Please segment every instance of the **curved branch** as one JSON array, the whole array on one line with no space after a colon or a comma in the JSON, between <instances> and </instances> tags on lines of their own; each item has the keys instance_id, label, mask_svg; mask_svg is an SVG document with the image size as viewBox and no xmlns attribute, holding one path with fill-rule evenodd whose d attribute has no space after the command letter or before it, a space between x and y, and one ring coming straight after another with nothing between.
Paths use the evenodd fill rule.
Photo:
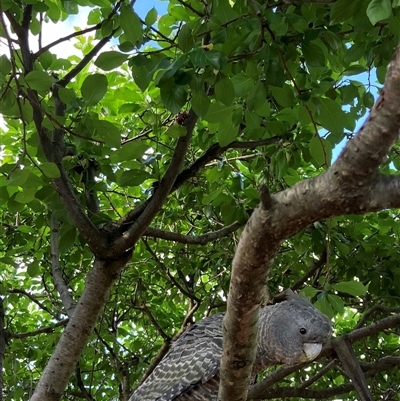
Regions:
<instances>
[{"instance_id":1,"label":"curved branch","mask_svg":"<svg viewBox=\"0 0 400 401\"><path fill-rule=\"evenodd\" d=\"M142 213L129 229L121 236L116 239L109 249L109 257L114 258L129 249L133 247L143 234L153 219L162 207L171 191L185 159L186 153L192 137L197 117L193 110L190 110L188 117L185 121L185 125L187 132L185 136L179 138L173 154L168 168L165 174L151 199Z\"/></svg>"},{"instance_id":2,"label":"curved branch","mask_svg":"<svg viewBox=\"0 0 400 401\"><path fill-rule=\"evenodd\" d=\"M9 293L21 294L26 296L33 302L41 309L45 311L58 321L60 318L57 313L55 313L36 298L36 297L25 290L21 289L10 289L6 291Z\"/></svg>"},{"instance_id":3,"label":"curved branch","mask_svg":"<svg viewBox=\"0 0 400 401\"><path fill-rule=\"evenodd\" d=\"M174 184L172 191L174 191L184 184L188 180L193 177L198 173L200 169L204 168L207 164L218 157L229 149L231 148L240 149L253 149L260 146L265 146L271 144L276 143L282 140L282 136L275 136L270 138L259 140L242 142L240 141L234 141L227 145L222 147L217 143L214 144L198 159L187 169L183 170L178 176Z\"/></svg>"},{"instance_id":4,"label":"curved branch","mask_svg":"<svg viewBox=\"0 0 400 401\"><path fill-rule=\"evenodd\" d=\"M64 326L68 323L69 319L68 318L58 322L51 326L42 328L34 331L22 333L16 333L8 332L10 338L21 339L23 339L39 335L45 333L53 333L55 328L59 327L60 326Z\"/></svg>"},{"instance_id":5,"label":"curved branch","mask_svg":"<svg viewBox=\"0 0 400 401\"><path fill-rule=\"evenodd\" d=\"M119 28L116 28L107 36L101 39L88 54L86 54L78 64L57 83L64 88L71 80L77 76L94 57L110 40Z\"/></svg>"},{"instance_id":6,"label":"curved branch","mask_svg":"<svg viewBox=\"0 0 400 401\"><path fill-rule=\"evenodd\" d=\"M191 244L204 245L208 243L217 239L222 238L232 233L242 226L244 225L239 222L235 222L219 230L201 235L197 236L187 235L181 234L160 229L153 227L148 227L144 233L143 236L158 238L185 244Z\"/></svg>"},{"instance_id":7,"label":"curved branch","mask_svg":"<svg viewBox=\"0 0 400 401\"><path fill-rule=\"evenodd\" d=\"M371 196L381 177L378 170L394 142L398 139L400 124L400 48L398 47L388 68L384 91L374 106L367 121L354 138L350 140L338 159L324 174L308 180L300 182L290 188L272 196L268 206L263 202L256 208L245 227L233 260L231 283L224 324L224 350L221 361L221 379L219 393L219 401L237 401L246 399L255 353L258 312L265 282L274 256L283 240L289 238L303 228L316 221L329 217L352 213L361 214L386 207L371 202Z\"/></svg>"},{"instance_id":8,"label":"curved branch","mask_svg":"<svg viewBox=\"0 0 400 401\"><path fill-rule=\"evenodd\" d=\"M280 136L275 136L270 138L259 140L242 142L240 141L234 141L226 146L222 147L217 143L214 144L209 147L202 156L201 156L188 168L179 173L171 190L171 193L175 191L191 178L195 176L203 168L209 163L231 148L239 149L253 149L259 146L265 146L270 144L279 142L283 138ZM152 198L139 205L120 220L119 223L122 228L122 232L126 231L125 227L132 223L143 211L151 200Z\"/></svg>"},{"instance_id":9,"label":"curved branch","mask_svg":"<svg viewBox=\"0 0 400 401\"><path fill-rule=\"evenodd\" d=\"M72 33L64 37L60 38L53 42L41 48L35 53L33 57L36 59L51 48L59 44L69 40L75 37L83 35L101 28L101 27L103 23L102 21L101 23L89 28L75 32Z\"/></svg>"}]
</instances>

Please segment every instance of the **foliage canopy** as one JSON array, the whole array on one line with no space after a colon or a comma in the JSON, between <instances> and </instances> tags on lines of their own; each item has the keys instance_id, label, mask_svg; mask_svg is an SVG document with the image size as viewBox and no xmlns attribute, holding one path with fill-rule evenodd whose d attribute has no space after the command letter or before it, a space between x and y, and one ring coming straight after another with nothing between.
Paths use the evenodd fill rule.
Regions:
<instances>
[{"instance_id":1,"label":"foliage canopy","mask_svg":"<svg viewBox=\"0 0 400 401\"><path fill-rule=\"evenodd\" d=\"M5 315L0 346L3 368L3 399L26 400L31 396L84 288L95 257L116 261L122 253L112 240L125 234L152 201L158 206L147 224L140 227L128 265L118 272L115 284L64 393L65 400L126 399L160 349L164 350L186 325L226 306L231 264L241 229L260 201L259 186L266 185L273 194L326 171L344 140L353 138L357 123L372 107L385 78L386 69L400 36L400 2L387 0L289 1L168 0L166 13L160 16L155 7L140 13L129 1L87 0L71 1L1 0L0 48L9 50L0 56L0 112L4 119L1 130L0 204L1 210L0 268L2 303ZM283 243L274 261L268 284L272 295L289 286L299 290L336 323L336 336L351 332L361 320L360 327L399 311L400 271L398 265L400 230L397 210L384 210L374 214L333 217L308 226ZM386 369L400 365L398 327L373 334L354 344L355 355L366 365L394 356ZM291 395L327 399L354 400L356 396L345 375L333 365L327 373L303 393ZM399 400L400 374L398 369L373 371L367 378L374 399ZM294 371L261 399L292 396L284 391L315 375L328 362L321 360L305 370ZM379 171L396 175L400 167L399 146L395 144ZM176 157L183 159L163 201L156 198ZM197 125L183 155L175 150L185 139L187 124ZM83 25L72 30L69 17L86 15ZM61 51L69 39L74 45L74 55ZM58 26L70 29L68 36L57 37ZM47 26L51 26L52 38L42 36Z\"/></svg>"}]
</instances>

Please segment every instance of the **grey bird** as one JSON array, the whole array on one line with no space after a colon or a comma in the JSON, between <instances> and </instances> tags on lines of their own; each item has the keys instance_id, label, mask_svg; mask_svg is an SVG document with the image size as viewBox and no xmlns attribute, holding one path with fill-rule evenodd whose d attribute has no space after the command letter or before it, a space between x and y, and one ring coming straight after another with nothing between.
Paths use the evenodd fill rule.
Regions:
<instances>
[{"instance_id":1,"label":"grey bird","mask_svg":"<svg viewBox=\"0 0 400 401\"><path fill-rule=\"evenodd\" d=\"M193 325L172 345L170 350L148 378L144 382L132 395L128 401L171 401L175 400L206 401L217 401L219 385L219 369L222 352L222 323L225 313L219 313L206 318ZM259 316L256 359L253 368L254 375L269 366L282 364L291 365L315 359L319 354L323 346L329 339L332 333L332 326L330 320L320 312L309 302L288 289L284 301L260 309Z\"/></svg>"}]
</instances>

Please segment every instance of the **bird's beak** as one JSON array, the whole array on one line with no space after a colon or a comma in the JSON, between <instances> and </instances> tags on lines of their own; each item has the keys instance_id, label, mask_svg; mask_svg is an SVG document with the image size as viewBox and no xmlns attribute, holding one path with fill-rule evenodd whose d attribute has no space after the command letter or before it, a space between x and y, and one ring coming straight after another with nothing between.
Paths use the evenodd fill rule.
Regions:
<instances>
[{"instance_id":1,"label":"bird's beak","mask_svg":"<svg viewBox=\"0 0 400 401\"><path fill-rule=\"evenodd\" d=\"M320 343L304 343L303 347L303 351L306 357L306 360L310 361L314 359L318 356L322 349L322 344Z\"/></svg>"}]
</instances>

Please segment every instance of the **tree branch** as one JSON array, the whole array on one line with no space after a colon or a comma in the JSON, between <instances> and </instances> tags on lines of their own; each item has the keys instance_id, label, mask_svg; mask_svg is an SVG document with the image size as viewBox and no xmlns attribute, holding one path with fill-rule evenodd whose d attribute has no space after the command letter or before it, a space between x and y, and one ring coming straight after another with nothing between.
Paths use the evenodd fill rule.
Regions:
<instances>
[{"instance_id":1,"label":"tree branch","mask_svg":"<svg viewBox=\"0 0 400 401\"><path fill-rule=\"evenodd\" d=\"M41 309L45 311L57 320L61 319L60 318L58 314L53 312L52 310L47 307L34 296L25 290L21 289L11 289L7 290L8 293L12 293L25 295L27 297L33 302Z\"/></svg>"},{"instance_id":2,"label":"tree branch","mask_svg":"<svg viewBox=\"0 0 400 401\"><path fill-rule=\"evenodd\" d=\"M50 227L51 231L50 233L51 255L51 261L53 281L57 290L59 294L63 305L65 309L68 316L72 317L75 306L74 302L70 293L69 289L64 280L62 272L60 265L59 250L59 222L53 211L51 215Z\"/></svg>"},{"instance_id":3,"label":"tree branch","mask_svg":"<svg viewBox=\"0 0 400 401\"><path fill-rule=\"evenodd\" d=\"M214 144L207 149L204 154L197 159L190 167L184 170L178 175L172 188L171 193L175 191L191 178L195 176L203 168L209 163L231 148L240 149L252 149L260 146L264 146L281 141L283 137L279 136L275 136L270 138L259 140L242 142L240 141L232 141L229 145L222 147L217 143ZM152 198L137 207L126 215L119 223L122 227L123 231L125 230L124 226L126 226L133 222L144 210Z\"/></svg>"},{"instance_id":4,"label":"tree branch","mask_svg":"<svg viewBox=\"0 0 400 401\"><path fill-rule=\"evenodd\" d=\"M182 287L178 281L177 281L173 275L171 275L169 269L162 262L148 244L146 240L142 239L148 252L151 254L154 260L165 274L166 274L171 283L185 296L190 299L194 299L198 304L200 301L195 295L188 290Z\"/></svg>"},{"instance_id":5,"label":"tree branch","mask_svg":"<svg viewBox=\"0 0 400 401\"><path fill-rule=\"evenodd\" d=\"M201 235L196 236L188 235L181 234L160 229L153 227L148 227L143 235L145 236L163 239L165 240L179 242L177 243L203 245L220 238L227 236L235 231L243 225L243 224L239 222L235 222L230 225L223 228L219 230Z\"/></svg>"},{"instance_id":6,"label":"tree branch","mask_svg":"<svg viewBox=\"0 0 400 401\"><path fill-rule=\"evenodd\" d=\"M367 121L354 138L350 140L338 159L324 174L298 183L292 187L271 197L270 207L264 207L262 202L254 211L243 232L237 248L233 262L230 289L223 328L224 334L224 350L221 361L221 379L218 399L222 401L241 401L247 398L247 390L255 354L258 312L264 284L274 256L283 240L290 237L303 228L314 222L328 217L351 213L362 214L383 206L371 203L371 194L380 178L378 168L385 158L394 142L398 139L400 122L400 50L398 46L388 69L384 90L373 108Z\"/></svg>"},{"instance_id":7,"label":"tree branch","mask_svg":"<svg viewBox=\"0 0 400 401\"><path fill-rule=\"evenodd\" d=\"M121 236L117 238L109 248L109 257L112 258L133 247L143 234L151 222L163 205L168 195L169 195L183 164L188 147L192 137L197 117L192 109L184 123L187 130L187 134L179 138L173 154L171 160L170 164L165 174L151 199L142 213L129 229Z\"/></svg>"},{"instance_id":8,"label":"tree branch","mask_svg":"<svg viewBox=\"0 0 400 401\"><path fill-rule=\"evenodd\" d=\"M19 339L23 339L39 335L45 333L53 333L55 329L56 328L60 326L64 326L68 323L69 319L68 318L60 321L51 326L42 328L37 330L23 333L15 333L9 332L9 336L10 338Z\"/></svg>"},{"instance_id":9,"label":"tree branch","mask_svg":"<svg viewBox=\"0 0 400 401\"><path fill-rule=\"evenodd\" d=\"M62 395L86 345L89 338L93 331L99 315L109 298L110 289L117 278L119 273L131 257L131 253L129 251L119 259L114 261L103 261L96 259L93 267L86 278L85 289L77 304L73 315L70 319L51 357L44 370L33 395L30 401L52 401L61 399Z\"/></svg>"},{"instance_id":10,"label":"tree branch","mask_svg":"<svg viewBox=\"0 0 400 401\"><path fill-rule=\"evenodd\" d=\"M337 339L333 342L333 346L337 355L343 366L347 375L350 379L355 389L359 396L361 401L373 401L373 399L369 389L363 372L349 340L347 336L344 335Z\"/></svg>"}]
</instances>

